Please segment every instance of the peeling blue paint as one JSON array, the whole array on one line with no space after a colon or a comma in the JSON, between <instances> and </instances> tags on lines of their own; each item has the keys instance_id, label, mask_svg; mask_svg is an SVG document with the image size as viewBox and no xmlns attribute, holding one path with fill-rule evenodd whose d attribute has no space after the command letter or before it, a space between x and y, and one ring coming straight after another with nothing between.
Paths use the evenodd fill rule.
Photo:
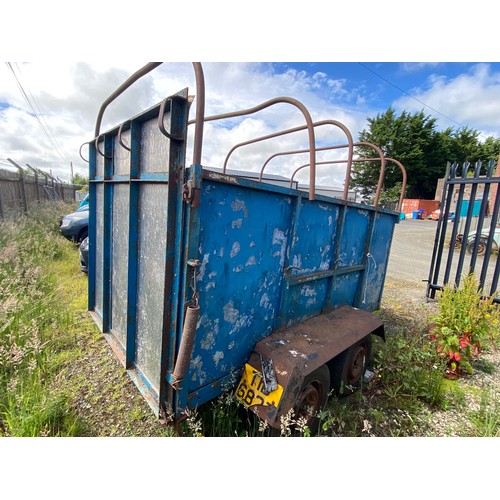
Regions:
<instances>
[{"instance_id":1,"label":"peeling blue paint","mask_svg":"<svg viewBox=\"0 0 500 500\"><path fill-rule=\"evenodd\" d=\"M131 147L128 173L121 170L118 135L121 127L102 135L101 145L107 155L97 155L94 143L89 146L91 190L94 194L91 218L96 244L90 259L89 306L104 333L115 335L126 351L126 369L132 368L144 380L160 408L169 397L177 415L189 406L193 407L214 398L233 383L257 342L269 336L275 330L321 314L326 309L346 304L372 310L379 305L387 264L389 246L397 214L320 196L310 202L307 194L282 187L210 172L199 165L184 169L185 144L171 142L157 130L158 106L130 121L129 139ZM188 371L179 389L171 390L172 372L177 358L187 305L196 301L200 309ZM183 201L183 178L189 179L199 191L199 207ZM179 119L178 128L187 127L187 100L178 99L171 105ZM129 222L124 245L115 235L124 220ZM117 280L118 263L128 262L126 279ZM128 210L119 216L117 211L119 198L130 200ZM120 306L127 327L119 327ZM122 258L112 253L121 246L124 250ZM304 356L290 345L291 356Z\"/></svg>"}]
</instances>

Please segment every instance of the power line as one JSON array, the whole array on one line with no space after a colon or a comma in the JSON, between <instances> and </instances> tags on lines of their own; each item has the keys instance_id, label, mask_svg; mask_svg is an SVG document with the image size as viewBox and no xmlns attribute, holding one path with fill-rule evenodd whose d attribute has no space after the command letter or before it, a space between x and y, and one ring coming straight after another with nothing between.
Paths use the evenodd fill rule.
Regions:
<instances>
[{"instance_id":1,"label":"power line","mask_svg":"<svg viewBox=\"0 0 500 500\"><path fill-rule=\"evenodd\" d=\"M465 128L466 126L450 117L433 108L426 103L390 81L373 70L364 64L359 62L358 64L360 65L387 83L406 95L438 114L461 127ZM484 138L482 134L479 135Z\"/></svg>"},{"instance_id":2,"label":"power line","mask_svg":"<svg viewBox=\"0 0 500 500\"><path fill-rule=\"evenodd\" d=\"M15 79L19 89L24 99L43 132L56 151L63 161L67 163L67 161L61 153L56 141L53 135L50 131L50 129L41 112L33 96L29 90L31 96L34 102L38 109L38 114L28 96L23 86L15 72L10 62L6 62L13 75ZM40 117L42 117L45 123L45 127L41 121Z\"/></svg>"},{"instance_id":3,"label":"power line","mask_svg":"<svg viewBox=\"0 0 500 500\"><path fill-rule=\"evenodd\" d=\"M32 93L28 87L27 89L32 100L35 106L38 111L39 115L43 121L49 134L52 139L52 143L55 147L56 148L59 155L65 162L67 161L60 152L60 150L57 144L56 138L54 136L45 118ZM18 64L17 62L16 65L18 71L21 76L23 74L22 73L21 69Z\"/></svg>"}]
</instances>

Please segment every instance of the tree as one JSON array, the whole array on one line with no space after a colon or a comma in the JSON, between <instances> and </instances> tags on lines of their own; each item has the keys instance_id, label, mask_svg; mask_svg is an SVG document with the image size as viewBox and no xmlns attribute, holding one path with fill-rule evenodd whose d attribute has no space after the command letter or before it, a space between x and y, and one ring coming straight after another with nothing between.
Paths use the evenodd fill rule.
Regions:
<instances>
[{"instance_id":1,"label":"tree","mask_svg":"<svg viewBox=\"0 0 500 500\"><path fill-rule=\"evenodd\" d=\"M384 114L368 119L369 129L361 132L359 138L359 142L368 142L379 146L386 157L393 158L401 162L408 172L407 197L433 198L437 179L444 174L446 167L445 157L441 154L441 147L444 138L436 135L435 126L436 119L428 116L422 112L411 114L405 111L398 117L393 109L389 108ZM354 165L353 185L357 187L365 197L373 194L377 185L380 169L380 162L362 163ZM383 184L383 190L392 189L401 179L401 173L398 167L391 163L387 163ZM374 150L363 145L356 150L361 158L375 157Z\"/></svg>"},{"instance_id":2,"label":"tree","mask_svg":"<svg viewBox=\"0 0 500 500\"><path fill-rule=\"evenodd\" d=\"M487 164L489 160L498 161L500 154L500 138L496 138L489 136L480 146L479 160L483 162L483 164Z\"/></svg>"},{"instance_id":3,"label":"tree","mask_svg":"<svg viewBox=\"0 0 500 500\"><path fill-rule=\"evenodd\" d=\"M398 117L393 109L389 108L386 112L368 120L369 128L362 131L359 136L359 142L368 142L379 146L386 157L394 158L402 163L408 175L406 198L434 199L438 179L444 176L448 162L470 162L483 161L483 172L490 158L497 160L500 153L500 139L488 138L482 145L479 141L479 132L466 126L456 131L451 128L436 132L436 119L421 112L410 114L404 110ZM373 197L377 186L380 169L380 162L361 162L354 165L352 185L366 198ZM383 181L382 191L390 190L401 181L401 174L397 166L386 162L386 170ZM372 148L361 146L356 151L360 158L372 158L376 156Z\"/></svg>"},{"instance_id":4,"label":"tree","mask_svg":"<svg viewBox=\"0 0 500 500\"><path fill-rule=\"evenodd\" d=\"M453 138L451 152L451 156L448 161L461 163L466 162L474 163L479 160L480 152L480 144L478 140L480 133L467 127L464 127L453 133Z\"/></svg>"},{"instance_id":5,"label":"tree","mask_svg":"<svg viewBox=\"0 0 500 500\"><path fill-rule=\"evenodd\" d=\"M75 173L73 179L73 184L77 185L86 186L88 187L89 179L88 177L85 177L77 173Z\"/></svg>"}]
</instances>

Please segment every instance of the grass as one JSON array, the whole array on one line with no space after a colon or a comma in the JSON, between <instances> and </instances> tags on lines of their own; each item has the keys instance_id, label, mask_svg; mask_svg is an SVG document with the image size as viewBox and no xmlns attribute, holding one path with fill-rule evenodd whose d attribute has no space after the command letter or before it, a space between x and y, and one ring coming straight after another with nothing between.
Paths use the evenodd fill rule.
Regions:
<instances>
[{"instance_id":1,"label":"grass","mask_svg":"<svg viewBox=\"0 0 500 500\"><path fill-rule=\"evenodd\" d=\"M58 218L74 207L50 203L28 217L0 220L0 436L186 436L229 437L290 435L293 415L284 420L281 431L272 431L252 413L238 404L230 391L195 411L191 411L177 429L160 424L110 350L107 344L87 313L87 278L79 269L76 246L64 239L58 232ZM443 377L443 362L429 341L427 322L435 311L430 305L405 302L398 289L386 295L380 314L386 327L386 342L374 338L373 379L352 395L340 398L331 395L326 406L320 413L319 435L327 437L383 436L387 437L436 435L431 421L438 415L460 415L466 422L462 430L444 429L443 434L460 433L465 436L500 436L500 404L497 392L489 387L475 387L464 381L448 380ZM483 357L473 362L474 372L494 377L498 366ZM302 428L293 435L309 436L308 429Z\"/></svg>"},{"instance_id":2,"label":"grass","mask_svg":"<svg viewBox=\"0 0 500 500\"><path fill-rule=\"evenodd\" d=\"M2 298L0 308L0 372L0 428L6 436L76 436L81 430L79 419L68 403L67 395L57 390L49 390L52 381L57 375L57 358L72 344L69 335L58 335L62 331L71 331L71 318L66 308L61 306L59 293L54 275L46 271L48 263L56 262L64 258L63 246L52 236L57 229L58 215L65 206L42 206L35 216L2 221L0 229L0 294Z\"/></svg>"}]
</instances>

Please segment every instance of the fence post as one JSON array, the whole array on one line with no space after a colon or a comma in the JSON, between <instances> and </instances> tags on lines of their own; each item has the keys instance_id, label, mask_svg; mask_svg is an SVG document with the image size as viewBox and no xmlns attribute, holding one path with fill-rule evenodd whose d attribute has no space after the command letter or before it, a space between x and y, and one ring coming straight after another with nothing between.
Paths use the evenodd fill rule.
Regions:
<instances>
[{"instance_id":1,"label":"fence post","mask_svg":"<svg viewBox=\"0 0 500 500\"><path fill-rule=\"evenodd\" d=\"M40 204L40 196L38 180L38 174L36 170L28 164L26 162L26 166L31 169L34 173L35 177L36 193L37 197L37 203Z\"/></svg>"},{"instance_id":2,"label":"fence post","mask_svg":"<svg viewBox=\"0 0 500 500\"><path fill-rule=\"evenodd\" d=\"M25 184L24 173L23 169L11 159L7 157L7 160L11 163L17 168L19 169L20 177L21 194L23 205L23 209L26 214L28 210L28 208Z\"/></svg>"}]
</instances>

